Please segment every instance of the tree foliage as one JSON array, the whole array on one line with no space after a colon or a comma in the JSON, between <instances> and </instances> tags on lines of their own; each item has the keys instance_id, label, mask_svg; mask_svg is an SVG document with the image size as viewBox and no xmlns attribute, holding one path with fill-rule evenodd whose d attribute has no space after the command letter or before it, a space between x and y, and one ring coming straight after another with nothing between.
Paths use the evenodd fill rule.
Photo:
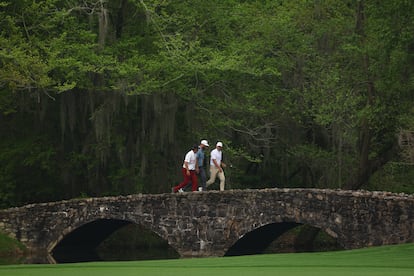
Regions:
<instances>
[{"instance_id":1,"label":"tree foliage","mask_svg":"<svg viewBox=\"0 0 414 276\"><path fill-rule=\"evenodd\" d=\"M205 137L213 146L217 140L225 141L225 157L234 167L226 171L229 188L254 188L265 187L376 188L378 175L389 175L389 165L405 162L404 172L414 170L403 154L409 152L408 143L398 144L398 134L413 130L413 91L414 3L402 0L381 2L369 0L351 1L233 1L91 0L72 0L12 1L0 0L0 203L2 207L33 202L75 197L149 192L153 193L166 192L180 179L179 170L184 154L190 145Z\"/></svg>"}]
</instances>

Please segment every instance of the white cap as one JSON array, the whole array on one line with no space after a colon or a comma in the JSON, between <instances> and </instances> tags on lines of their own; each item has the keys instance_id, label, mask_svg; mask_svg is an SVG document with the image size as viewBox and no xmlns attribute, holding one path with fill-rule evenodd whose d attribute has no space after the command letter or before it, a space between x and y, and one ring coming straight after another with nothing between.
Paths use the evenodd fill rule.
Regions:
<instances>
[{"instance_id":1,"label":"white cap","mask_svg":"<svg viewBox=\"0 0 414 276\"><path fill-rule=\"evenodd\" d=\"M223 146L222 142L217 142L216 147L223 147Z\"/></svg>"},{"instance_id":2,"label":"white cap","mask_svg":"<svg viewBox=\"0 0 414 276\"><path fill-rule=\"evenodd\" d=\"M201 140L201 142L200 143L205 146L209 147L208 141L206 140Z\"/></svg>"}]
</instances>

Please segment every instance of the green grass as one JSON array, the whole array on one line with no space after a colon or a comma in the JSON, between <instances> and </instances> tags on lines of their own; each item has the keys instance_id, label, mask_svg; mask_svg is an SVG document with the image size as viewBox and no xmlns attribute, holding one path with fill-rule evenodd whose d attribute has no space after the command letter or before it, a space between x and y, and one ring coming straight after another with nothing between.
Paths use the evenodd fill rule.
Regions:
<instances>
[{"instance_id":1,"label":"green grass","mask_svg":"<svg viewBox=\"0 0 414 276\"><path fill-rule=\"evenodd\" d=\"M195 276L207 276L280 275L294 276L299 275L316 275L320 276L343 275L349 276L354 275L374 276L389 275L395 276L402 275L414 275L414 243L395 246L386 246L355 250L317 253L303 253L281 254L261 255L234 257L190 259L147 261L79 263L75 264L41 265L22 265L0 266L0 275L11 276L29 275L34 276L64 276L68 275L83 276L105 276L109 275L124 276L134 275L157 276L164 275Z\"/></svg>"},{"instance_id":2,"label":"green grass","mask_svg":"<svg viewBox=\"0 0 414 276\"><path fill-rule=\"evenodd\" d=\"M19 242L15 240L0 232L0 265L2 264L13 263L17 263L19 262L19 258L22 258L26 250L24 246Z\"/></svg>"}]
</instances>

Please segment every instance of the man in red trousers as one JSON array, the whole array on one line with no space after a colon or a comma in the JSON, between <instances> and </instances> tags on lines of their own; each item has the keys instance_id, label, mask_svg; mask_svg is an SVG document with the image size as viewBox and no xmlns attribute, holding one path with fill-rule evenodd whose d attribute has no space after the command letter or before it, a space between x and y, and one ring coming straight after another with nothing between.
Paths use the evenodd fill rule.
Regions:
<instances>
[{"instance_id":1,"label":"man in red trousers","mask_svg":"<svg viewBox=\"0 0 414 276\"><path fill-rule=\"evenodd\" d=\"M192 191L197 191L198 185L198 181L196 173L196 154L198 150L198 145L194 145L190 151L185 155L185 157L182 169L183 176L184 178L182 182L176 186L172 188L172 192L175 193L178 191L183 192L182 188L185 187L190 181L192 184Z\"/></svg>"}]
</instances>

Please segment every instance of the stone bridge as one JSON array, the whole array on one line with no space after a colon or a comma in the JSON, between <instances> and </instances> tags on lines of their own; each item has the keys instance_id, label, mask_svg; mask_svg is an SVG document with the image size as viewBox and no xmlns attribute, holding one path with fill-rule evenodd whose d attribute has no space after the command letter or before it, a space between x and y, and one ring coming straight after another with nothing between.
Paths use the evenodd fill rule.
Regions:
<instances>
[{"instance_id":1,"label":"stone bridge","mask_svg":"<svg viewBox=\"0 0 414 276\"><path fill-rule=\"evenodd\" d=\"M284 232L300 224L310 225L321 229L336 239L343 248L349 249L380 245L414 242L414 195L379 192L309 189L265 189L263 190L231 190L222 192L216 191L169 194L141 194L125 196L79 199L28 205L22 207L0 210L0 230L19 240L32 250L52 252L59 243L68 242L83 241L91 246L96 246L114 231L123 226L132 223L140 225L154 232L163 239L183 257L194 257L236 255L260 253L266 246Z\"/></svg>"}]
</instances>

